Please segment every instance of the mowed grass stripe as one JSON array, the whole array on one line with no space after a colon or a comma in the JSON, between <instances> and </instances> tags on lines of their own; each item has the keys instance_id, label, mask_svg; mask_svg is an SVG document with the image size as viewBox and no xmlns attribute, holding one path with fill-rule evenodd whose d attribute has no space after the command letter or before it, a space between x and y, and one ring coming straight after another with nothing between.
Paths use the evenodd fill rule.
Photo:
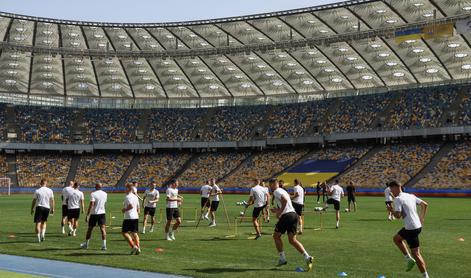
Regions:
<instances>
[{"instance_id":1,"label":"mowed grass stripe","mask_svg":"<svg viewBox=\"0 0 471 278\"><path fill-rule=\"evenodd\" d=\"M279 268L274 267L278 259L271 235L276 219L272 218L269 224L262 223L264 234L260 240L247 240L253 231L250 222L240 224L238 237L230 239L224 236L234 234L233 227L228 230L222 207L218 210L217 228L207 228L207 221L202 221L199 228L195 229L194 216L194 208L199 206L199 196L186 194L183 206L186 210L183 226L176 236L178 241L170 242L164 241L163 222L157 225L154 232L141 235L142 255L129 257L129 248L122 238L119 229L108 229L108 251L104 253L100 251L101 244L99 231L95 228L89 250L81 250L78 245L84 240L86 224L82 215L77 238L60 235L60 197L56 195L57 213L49 218L46 240L43 244L36 244L32 220L29 212L32 195L0 196L0 252L2 253L141 270L186 275L197 277L271 277L276 274L285 277L314 276L319 277L336 277L339 272L346 271L350 277L376 277L381 274L387 277L421 277L416 268L409 273L404 272L404 259L392 242L392 237L402 226L402 221L387 222L383 197L358 197L358 211L354 213L341 213L341 229L336 231L334 215L331 209L324 216L324 230L315 231L319 226L319 216L308 212L305 218L306 226L305 234L299 237L307 249L316 258L314 273L295 273L295 267L304 267L303 258L284 240L289 265ZM421 238L423 253L428 264L429 272L432 277L470 277L471 245L471 216L469 212L470 199L428 198L430 207ZM122 217L119 213L124 194L110 194L107 208L114 213L113 226L121 225ZM224 195L231 223L244 207L236 206L236 202L248 199L248 195ZM312 211L315 206L314 197L308 195L306 210ZM162 248L164 252L155 252L155 248ZM162 208L164 204L160 202L157 208ZM251 207L246 214L251 216ZM465 241L458 241L461 236ZM346 207L343 201L342 210Z\"/></svg>"}]
</instances>

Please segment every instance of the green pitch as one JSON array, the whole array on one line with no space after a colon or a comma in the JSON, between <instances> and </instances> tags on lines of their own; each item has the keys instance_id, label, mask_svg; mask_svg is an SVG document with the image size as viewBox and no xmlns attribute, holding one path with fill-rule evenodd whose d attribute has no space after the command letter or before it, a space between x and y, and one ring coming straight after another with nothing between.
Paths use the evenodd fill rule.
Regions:
<instances>
[{"instance_id":1,"label":"green pitch","mask_svg":"<svg viewBox=\"0 0 471 278\"><path fill-rule=\"evenodd\" d=\"M0 277L17 278L44 278L44 276L31 275L27 274L17 273L6 271L4 271L0 270Z\"/></svg>"},{"instance_id":2,"label":"green pitch","mask_svg":"<svg viewBox=\"0 0 471 278\"><path fill-rule=\"evenodd\" d=\"M272 277L277 274L281 277L336 277L338 273L344 271L351 277L377 277L381 274L387 277L421 277L416 267L409 273L404 272L405 264L403 257L393 244L392 237L402 226L402 221L387 222L383 197L358 197L359 210L355 213L341 213L341 226L339 230L334 229L335 223L334 214L331 209L323 217L323 230L316 230L320 225L320 215L307 213L305 234L299 237L311 255L315 257L314 273L295 273L295 267L305 267L303 259L284 239L288 265L278 268L274 268L278 258L271 235L276 219L267 224L263 223L263 237L257 241L248 239L254 230L247 221L239 225L236 237L227 237L235 234L234 219L244 209L235 203L247 199L247 195L228 195L224 197L232 227L227 227L222 203L218 209L217 227L208 229L206 221L202 221L199 228L195 229L195 209L199 204L199 195L185 195L183 225L177 235L175 243L164 241L163 223L158 224L154 232L141 235L142 255L129 257L129 248L121 236L119 226L123 217L119 212L124 194L109 195L108 211L112 213L112 222L108 232L108 252L101 252L100 230L95 229L89 250L81 250L78 245L84 240L86 224L81 217L77 237L69 237L60 233L60 202L56 195L57 206L55 215L49 218L46 241L40 244L35 243L36 238L33 228L32 218L29 214L32 195L0 196L0 253L127 268L200 277ZM428 198L429 211L421 237L422 249L431 277L470 277L471 273L471 217L469 213L470 199ZM312 196L307 196L307 211L312 211L315 206ZM162 248L163 252L155 252L156 248ZM251 215L251 207L246 214ZM164 207L161 201L158 208ZM87 192L86 203L90 196ZM342 210L346 207L343 201Z\"/></svg>"}]
</instances>

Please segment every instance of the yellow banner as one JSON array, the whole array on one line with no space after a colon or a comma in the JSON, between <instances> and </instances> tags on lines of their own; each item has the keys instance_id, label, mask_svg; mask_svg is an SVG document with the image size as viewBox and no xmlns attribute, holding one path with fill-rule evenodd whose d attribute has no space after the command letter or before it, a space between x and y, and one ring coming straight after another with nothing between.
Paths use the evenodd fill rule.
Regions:
<instances>
[{"instance_id":1,"label":"yellow banner","mask_svg":"<svg viewBox=\"0 0 471 278\"><path fill-rule=\"evenodd\" d=\"M447 24L431 25L423 28L423 38L426 39L441 38L445 38L452 37L454 33L454 25L453 23L449 23Z\"/></svg>"},{"instance_id":2,"label":"yellow banner","mask_svg":"<svg viewBox=\"0 0 471 278\"><path fill-rule=\"evenodd\" d=\"M414 28L405 30L397 31L395 34L395 43L399 44L408 40L428 39L441 38L448 38L454 35L454 23L446 23L448 24L443 24L429 25L422 28Z\"/></svg>"}]
</instances>

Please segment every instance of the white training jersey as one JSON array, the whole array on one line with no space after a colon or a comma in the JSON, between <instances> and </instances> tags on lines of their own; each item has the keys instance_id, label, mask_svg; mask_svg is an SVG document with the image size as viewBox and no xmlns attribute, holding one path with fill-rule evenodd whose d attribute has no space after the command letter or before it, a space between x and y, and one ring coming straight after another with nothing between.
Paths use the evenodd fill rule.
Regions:
<instances>
[{"instance_id":1,"label":"white training jersey","mask_svg":"<svg viewBox=\"0 0 471 278\"><path fill-rule=\"evenodd\" d=\"M212 187L209 185L205 185L203 186L202 186L200 190L201 194L201 197L204 198L209 198L211 190L212 190Z\"/></svg>"},{"instance_id":2,"label":"white training jersey","mask_svg":"<svg viewBox=\"0 0 471 278\"><path fill-rule=\"evenodd\" d=\"M36 207L38 207L38 206L50 209L50 200L54 198L53 193L53 191L45 186L44 186L34 191L36 192L34 194L34 199L36 199Z\"/></svg>"},{"instance_id":3,"label":"white training jersey","mask_svg":"<svg viewBox=\"0 0 471 278\"><path fill-rule=\"evenodd\" d=\"M107 201L107 193L102 190L96 190L90 194L90 201L95 203L90 213L93 215L105 214L106 213L105 209L105 205Z\"/></svg>"},{"instance_id":4,"label":"white training jersey","mask_svg":"<svg viewBox=\"0 0 471 278\"><path fill-rule=\"evenodd\" d=\"M302 205L304 204L304 189L299 185L295 185L293 189L295 194L296 192L298 195L291 201L294 203L296 203Z\"/></svg>"},{"instance_id":5,"label":"white training jersey","mask_svg":"<svg viewBox=\"0 0 471 278\"><path fill-rule=\"evenodd\" d=\"M384 189L385 201L387 202L391 202L393 201L393 197L392 197L390 188L388 187L386 187L385 191Z\"/></svg>"},{"instance_id":6,"label":"white training jersey","mask_svg":"<svg viewBox=\"0 0 471 278\"><path fill-rule=\"evenodd\" d=\"M267 204L268 200L268 196L270 193L269 188L268 187L264 187L266 195L265 196L265 201Z\"/></svg>"},{"instance_id":7,"label":"white training jersey","mask_svg":"<svg viewBox=\"0 0 471 278\"><path fill-rule=\"evenodd\" d=\"M406 230L412 230L417 229L422 227L417 211L417 205L423 201L415 196L415 195L403 192L401 192L394 200L394 209L396 212L400 212L403 218Z\"/></svg>"},{"instance_id":8,"label":"white training jersey","mask_svg":"<svg viewBox=\"0 0 471 278\"><path fill-rule=\"evenodd\" d=\"M265 204L266 206L267 199L267 195L266 197L267 192L265 187L260 186L262 185L257 185L253 187L252 187L250 191L250 196L253 197L254 201L254 207L263 207Z\"/></svg>"},{"instance_id":9,"label":"white training jersey","mask_svg":"<svg viewBox=\"0 0 471 278\"><path fill-rule=\"evenodd\" d=\"M221 191L218 185L214 184L211 191L212 194L216 194L212 196L212 201L220 202L218 201L220 201L219 198L220 200L219 194L216 193L222 192Z\"/></svg>"},{"instance_id":10,"label":"white training jersey","mask_svg":"<svg viewBox=\"0 0 471 278\"><path fill-rule=\"evenodd\" d=\"M67 205L67 199L70 193L74 190L73 187L69 186L67 186L63 188L62 193L62 205Z\"/></svg>"},{"instance_id":11,"label":"white training jersey","mask_svg":"<svg viewBox=\"0 0 471 278\"><path fill-rule=\"evenodd\" d=\"M81 200L84 200L84 193L77 189L75 189L69 194L68 199L68 209L78 209L80 208Z\"/></svg>"},{"instance_id":12,"label":"white training jersey","mask_svg":"<svg viewBox=\"0 0 471 278\"><path fill-rule=\"evenodd\" d=\"M158 199L160 195L158 190L156 189L151 190L147 188L144 194L146 202L145 207L154 208L156 208L157 204L154 202L155 203L150 203L150 201L153 201Z\"/></svg>"},{"instance_id":13,"label":"white training jersey","mask_svg":"<svg viewBox=\"0 0 471 278\"><path fill-rule=\"evenodd\" d=\"M125 211L124 215L124 219L126 220L131 219L139 219L138 208L140 207L139 204L139 200L137 196L131 192L132 193L127 194L125 198L124 205L125 210L130 204L133 207L129 210Z\"/></svg>"},{"instance_id":14,"label":"white training jersey","mask_svg":"<svg viewBox=\"0 0 471 278\"><path fill-rule=\"evenodd\" d=\"M169 187L166 191L166 196L169 198L174 199L178 198L178 189ZM178 202L176 201L167 201L167 203L166 207L169 208L178 208Z\"/></svg>"},{"instance_id":15,"label":"white training jersey","mask_svg":"<svg viewBox=\"0 0 471 278\"><path fill-rule=\"evenodd\" d=\"M287 203L283 211L282 211L280 216L291 212L295 212L294 208L293 208L291 200L289 195L287 191L281 188L277 188L273 193L277 207L280 208L282 207L282 203L281 200L283 196L285 200L286 198Z\"/></svg>"},{"instance_id":16,"label":"white training jersey","mask_svg":"<svg viewBox=\"0 0 471 278\"><path fill-rule=\"evenodd\" d=\"M330 187L331 193L331 198L338 201L341 201L341 198L344 193L343 188L337 184Z\"/></svg>"}]
</instances>

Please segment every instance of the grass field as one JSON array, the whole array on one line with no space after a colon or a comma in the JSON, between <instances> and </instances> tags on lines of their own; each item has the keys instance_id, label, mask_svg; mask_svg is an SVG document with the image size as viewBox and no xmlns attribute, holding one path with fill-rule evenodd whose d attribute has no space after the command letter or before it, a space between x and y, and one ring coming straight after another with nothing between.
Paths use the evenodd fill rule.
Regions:
<instances>
[{"instance_id":1,"label":"grass field","mask_svg":"<svg viewBox=\"0 0 471 278\"><path fill-rule=\"evenodd\" d=\"M0 277L17 278L45 278L42 276L33 275L17 273L6 271L4 271L0 270Z\"/></svg>"},{"instance_id":2,"label":"grass field","mask_svg":"<svg viewBox=\"0 0 471 278\"><path fill-rule=\"evenodd\" d=\"M158 225L154 233L141 235L142 255L129 257L129 248L122 238L116 225L120 225L123 215L116 213L108 233L108 252L100 252L100 232L95 229L89 250L80 250L79 245L84 239L86 227L82 217L76 238L60 234L60 215L56 214L49 218L46 241L40 244L35 243L36 238L33 228L32 218L29 214L31 195L11 196L0 196L0 253L127 268L200 277L271 277L276 274L282 277L336 277L339 272L347 272L349 277L377 277L381 274L387 277L422 277L416 267L409 273L404 272L404 259L392 242L392 237L402 226L402 221L387 222L383 198L375 197L358 197L359 210L355 213L342 213L341 226L339 230L334 229L335 221L332 209L324 215L324 229L317 231L313 229L319 227L319 215L311 214L306 215L306 231L300 238L307 249L316 259L313 273L295 273L296 266L304 267L303 258L284 240L289 265L279 268L274 267L278 258L271 235L275 221L264 225L264 236L257 241L248 239L253 231L248 222L242 223L236 238L225 238L226 235L234 234L234 228L228 229L222 207L218 212L218 227L208 228L204 221L196 231L194 219L194 209L199 203L198 195L185 195L184 225L176 236L176 242L165 242L162 224ZM429 198L430 209L420 240L431 277L471 277L471 230L470 199ZM225 200L232 222L242 208L235 205L237 201L245 200L248 196L226 195ZM119 212L124 194L109 195L108 211ZM312 211L314 207L313 196L308 196L306 210ZM164 252L156 252L155 248L162 248ZM457 239L464 238L464 242Z\"/></svg>"}]
</instances>

